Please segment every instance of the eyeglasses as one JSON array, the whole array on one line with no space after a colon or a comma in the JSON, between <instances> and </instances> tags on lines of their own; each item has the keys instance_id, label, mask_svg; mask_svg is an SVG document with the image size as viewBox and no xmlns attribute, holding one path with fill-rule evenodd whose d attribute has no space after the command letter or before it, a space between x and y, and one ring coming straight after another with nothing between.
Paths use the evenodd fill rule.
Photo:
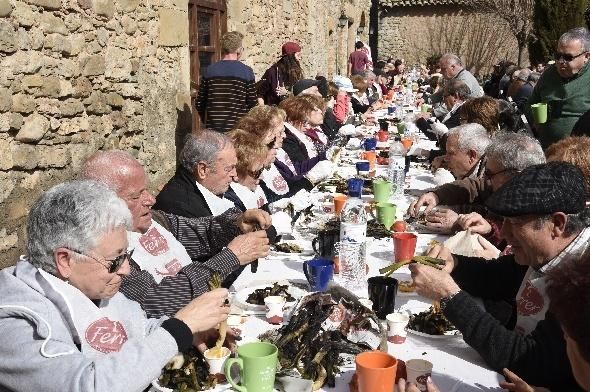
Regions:
<instances>
[{"instance_id":1,"label":"eyeglasses","mask_svg":"<svg viewBox=\"0 0 590 392\"><path fill-rule=\"evenodd\" d=\"M274 138L266 145L269 150L274 148L276 144L277 139L275 135L275 138Z\"/></svg>"},{"instance_id":2,"label":"eyeglasses","mask_svg":"<svg viewBox=\"0 0 590 392\"><path fill-rule=\"evenodd\" d=\"M248 170L248 175L255 179L259 179L262 174L263 170L264 172L264 167L261 168L255 171Z\"/></svg>"},{"instance_id":3,"label":"eyeglasses","mask_svg":"<svg viewBox=\"0 0 590 392\"><path fill-rule=\"evenodd\" d=\"M125 260L130 260L135 249L127 250L122 254L118 256L111 260L103 259L105 261L110 263L107 265L103 264L101 261L89 255L79 251L72 249L68 249L71 251L78 254L92 259L105 267L108 271L108 273L112 274L118 271L122 264L123 264Z\"/></svg>"},{"instance_id":4,"label":"eyeglasses","mask_svg":"<svg viewBox=\"0 0 590 392\"><path fill-rule=\"evenodd\" d=\"M560 61L562 58L565 62L569 62L568 63L581 56L587 53L587 51L585 51L577 55L573 55L566 53L556 52L555 55L555 59L556 61Z\"/></svg>"},{"instance_id":5,"label":"eyeglasses","mask_svg":"<svg viewBox=\"0 0 590 392\"><path fill-rule=\"evenodd\" d=\"M486 169L484 173L485 177L486 177L491 180L494 177L503 173L508 172L513 172L517 173L520 171L513 169L505 169L494 173L488 172L490 171Z\"/></svg>"}]
</instances>

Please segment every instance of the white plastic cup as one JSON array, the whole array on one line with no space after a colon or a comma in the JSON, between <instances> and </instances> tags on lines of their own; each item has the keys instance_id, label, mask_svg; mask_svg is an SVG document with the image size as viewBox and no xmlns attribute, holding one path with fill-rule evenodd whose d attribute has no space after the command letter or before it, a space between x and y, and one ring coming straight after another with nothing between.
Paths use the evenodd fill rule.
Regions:
<instances>
[{"instance_id":1,"label":"white plastic cup","mask_svg":"<svg viewBox=\"0 0 590 392\"><path fill-rule=\"evenodd\" d=\"M405 313L396 312L386 315L388 327L388 341L395 344L401 344L405 342L407 336L407 332L406 327L409 321L409 315Z\"/></svg>"},{"instance_id":2,"label":"white plastic cup","mask_svg":"<svg viewBox=\"0 0 590 392\"><path fill-rule=\"evenodd\" d=\"M412 382L417 386L420 391L427 391L427 380L432 374L433 365L431 362L421 359L413 359L406 361L407 381Z\"/></svg>"},{"instance_id":3,"label":"white plastic cup","mask_svg":"<svg viewBox=\"0 0 590 392\"><path fill-rule=\"evenodd\" d=\"M223 368L226 360L230 355L231 353L229 349L225 347L221 348L223 355L220 357L215 357L211 356L211 351L214 349L209 349L205 351L203 355L209 365L209 373L213 375L222 374L224 373Z\"/></svg>"},{"instance_id":4,"label":"white plastic cup","mask_svg":"<svg viewBox=\"0 0 590 392\"><path fill-rule=\"evenodd\" d=\"M266 317L267 322L271 324L282 324L284 315L284 310L285 298L281 296L269 296L264 299L264 302L267 308Z\"/></svg>"}]
</instances>

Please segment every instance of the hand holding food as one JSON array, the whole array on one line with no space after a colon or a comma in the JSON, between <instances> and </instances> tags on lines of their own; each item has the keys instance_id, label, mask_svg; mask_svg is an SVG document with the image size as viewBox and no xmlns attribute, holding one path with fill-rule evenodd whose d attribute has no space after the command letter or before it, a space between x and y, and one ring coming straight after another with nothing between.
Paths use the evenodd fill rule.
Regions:
<instances>
[{"instance_id":1,"label":"hand holding food","mask_svg":"<svg viewBox=\"0 0 590 392\"><path fill-rule=\"evenodd\" d=\"M408 207L407 213L413 217L417 217L420 213L420 208L425 207L424 213L427 214L436 206L438 205L439 201L438 197L435 193L431 192L427 192L411 203L409 209Z\"/></svg>"},{"instance_id":2,"label":"hand holding food","mask_svg":"<svg viewBox=\"0 0 590 392\"><path fill-rule=\"evenodd\" d=\"M448 272L434 268L421 264L416 263L409 266L416 290L418 294L437 301L444 297L450 296L460 291L459 287L452 278Z\"/></svg>"},{"instance_id":3,"label":"hand holding food","mask_svg":"<svg viewBox=\"0 0 590 392\"><path fill-rule=\"evenodd\" d=\"M474 212L467 214L459 214L457 221L457 225L464 230L469 229L473 233L477 233L483 235L489 234L492 230L492 228L488 221L479 214Z\"/></svg>"},{"instance_id":4,"label":"hand holding food","mask_svg":"<svg viewBox=\"0 0 590 392\"><path fill-rule=\"evenodd\" d=\"M245 265L257 259L266 257L268 254L270 249L269 240L265 231L263 230L262 230L240 235L234 238L227 246L237 257L241 265Z\"/></svg>"},{"instance_id":5,"label":"hand holding food","mask_svg":"<svg viewBox=\"0 0 590 392\"><path fill-rule=\"evenodd\" d=\"M427 226L434 227L447 230L451 230L454 226L459 216L456 212L450 209L439 208L438 210L432 211L426 215Z\"/></svg>"},{"instance_id":6,"label":"hand holding food","mask_svg":"<svg viewBox=\"0 0 590 392\"><path fill-rule=\"evenodd\" d=\"M489 260L497 258L499 252L497 248L483 237L479 236L478 239L479 244L481 245L483 249L477 252L478 256L486 259Z\"/></svg>"},{"instance_id":7,"label":"hand holding food","mask_svg":"<svg viewBox=\"0 0 590 392\"><path fill-rule=\"evenodd\" d=\"M455 265L455 260L449 249L440 244L436 244L427 252L427 256L446 261L442 269L450 273L453 269Z\"/></svg>"},{"instance_id":8,"label":"hand holding food","mask_svg":"<svg viewBox=\"0 0 590 392\"><path fill-rule=\"evenodd\" d=\"M270 216L267 212L260 209L249 209L239 216L236 222L242 233L248 233L257 230L261 229L265 230L272 225L272 220Z\"/></svg>"},{"instance_id":9,"label":"hand holding food","mask_svg":"<svg viewBox=\"0 0 590 392\"><path fill-rule=\"evenodd\" d=\"M509 391L518 392L535 392L536 388L529 385L519 377L508 369L504 368L503 371L506 377L506 381L501 382L499 383L500 387Z\"/></svg>"},{"instance_id":10,"label":"hand holding food","mask_svg":"<svg viewBox=\"0 0 590 392\"><path fill-rule=\"evenodd\" d=\"M398 382L397 387L397 391L400 392L420 392L420 390L414 383L408 382L407 383L405 379L401 378ZM439 392L439 390L430 377L428 377L427 382L427 392Z\"/></svg>"},{"instance_id":11,"label":"hand holding food","mask_svg":"<svg viewBox=\"0 0 590 392\"><path fill-rule=\"evenodd\" d=\"M185 323L193 333L204 331L214 327L222 321L226 319L229 313L229 307L224 306L228 296L228 291L224 288L219 288L212 291L205 293L194 299L176 313L175 317Z\"/></svg>"}]
</instances>

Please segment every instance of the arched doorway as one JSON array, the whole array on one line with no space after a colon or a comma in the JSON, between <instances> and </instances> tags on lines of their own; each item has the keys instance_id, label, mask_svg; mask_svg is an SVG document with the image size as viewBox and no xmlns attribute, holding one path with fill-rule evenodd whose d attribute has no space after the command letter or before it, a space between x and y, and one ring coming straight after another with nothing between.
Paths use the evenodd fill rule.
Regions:
<instances>
[{"instance_id":1,"label":"arched doorway","mask_svg":"<svg viewBox=\"0 0 590 392\"><path fill-rule=\"evenodd\" d=\"M189 0L189 40L190 62L191 96L191 106L193 114L193 130L198 129L199 125L199 117L194 109L200 79L206 67L212 63L218 61L221 57L220 39L227 29L227 23L226 0Z\"/></svg>"}]
</instances>

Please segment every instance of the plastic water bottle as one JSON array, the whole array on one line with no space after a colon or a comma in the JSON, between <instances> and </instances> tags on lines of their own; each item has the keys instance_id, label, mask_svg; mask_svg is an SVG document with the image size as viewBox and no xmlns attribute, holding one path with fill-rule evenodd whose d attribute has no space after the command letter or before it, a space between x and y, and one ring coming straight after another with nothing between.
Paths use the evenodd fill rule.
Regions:
<instances>
[{"instance_id":1,"label":"plastic water bottle","mask_svg":"<svg viewBox=\"0 0 590 392\"><path fill-rule=\"evenodd\" d=\"M340 248L339 252L341 284L353 291L366 292L366 269L365 271L366 248L367 215L364 204L361 198L361 194L355 194L349 191L349 197L342 210L340 217Z\"/></svg>"},{"instance_id":2,"label":"plastic water bottle","mask_svg":"<svg viewBox=\"0 0 590 392\"><path fill-rule=\"evenodd\" d=\"M391 183L394 184L395 188L394 196L398 196L403 195L405 179L405 160L406 150L402 143L400 137L396 137L393 143L391 144L389 152L389 159L388 176Z\"/></svg>"}]
</instances>

